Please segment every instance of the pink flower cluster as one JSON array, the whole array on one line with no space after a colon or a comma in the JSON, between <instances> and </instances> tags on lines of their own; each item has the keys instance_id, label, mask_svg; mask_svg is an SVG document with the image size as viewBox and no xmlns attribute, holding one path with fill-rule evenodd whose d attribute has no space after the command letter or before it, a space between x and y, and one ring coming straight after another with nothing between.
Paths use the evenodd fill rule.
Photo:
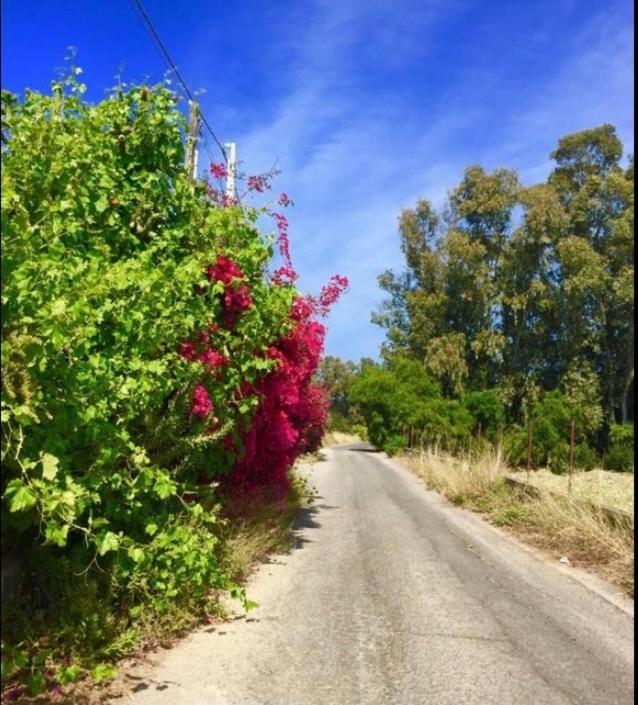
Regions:
<instances>
[{"instance_id":1,"label":"pink flower cluster","mask_svg":"<svg viewBox=\"0 0 638 705\"><path fill-rule=\"evenodd\" d=\"M288 233L289 224L287 219L284 215L274 212L269 213L275 221L278 230L277 243L281 254L287 266L293 267L292 266Z\"/></svg>"},{"instance_id":2,"label":"pink flower cluster","mask_svg":"<svg viewBox=\"0 0 638 705\"><path fill-rule=\"evenodd\" d=\"M349 283L347 277L340 275L333 275L330 279L327 285L322 288L318 301L318 314L327 316L333 304L337 302L341 295L347 288Z\"/></svg>"},{"instance_id":3,"label":"pink flower cluster","mask_svg":"<svg viewBox=\"0 0 638 705\"><path fill-rule=\"evenodd\" d=\"M225 287L222 297L222 305L224 312L224 324L229 328L233 328L240 314L252 305L252 299L247 285L242 283L243 274L238 265L226 257L219 256L214 265L209 265L207 269L208 279L213 282L221 282Z\"/></svg>"},{"instance_id":4,"label":"pink flower cluster","mask_svg":"<svg viewBox=\"0 0 638 705\"><path fill-rule=\"evenodd\" d=\"M269 187L268 178L264 175L254 175L248 177L247 182L248 190L257 192L262 193Z\"/></svg>"},{"instance_id":5,"label":"pink flower cluster","mask_svg":"<svg viewBox=\"0 0 638 705\"><path fill-rule=\"evenodd\" d=\"M282 266L274 272L271 277L272 282L278 285L282 285L291 284L295 282L298 277L298 275L294 269L290 266Z\"/></svg>"},{"instance_id":6,"label":"pink flower cluster","mask_svg":"<svg viewBox=\"0 0 638 705\"><path fill-rule=\"evenodd\" d=\"M204 386L200 384L195 387L193 394L191 409L192 414L201 418L207 418L212 412L214 408L207 391Z\"/></svg>"},{"instance_id":7,"label":"pink flower cluster","mask_svg":"<svg viewBox=\"0 0 638 705\"><path fill-rule=\"evenodd\" d=\"M222 208L226 208L234 206L238 204L238 199L227 194L224 190L215 188L208 183L206 186L209 197L213 203Z\"/></svg>"},{"instance_id":8,"label":"pink flower cluster","mask_svg":"<svg viewBox=\"0 0 638 705\"><path fill-rule=\"evenodd\" d=\"M221 369L228 364L227 358L214 347L210 343L210 336L208 331L201 331L199 338L199 343L188 341L181 342L178 346L178 354L185 359L191 362L197 362L206 367L211 374L218 378Z\"/></svg>"},{"instance_id":9,"label":"pink flower cluster","mask_svg":"<svg viewBox=\"0 0 638 705\"><path fill-rule=\"evenodd\" d=\"M227 365L227 359L218 351L214 348L207 348L201 352L197 358L199 362L207 367L211 372L215 372L226 365Z\"/></svg>"},{"instance_id":10,"label":"pink flower cluster","mask_svg":"<svg viewBox=\"0 0 638 705\"><path fill-rule=\"evenodd\" d=\"M223 256L218 256L216 260L215 264L210 264L207 269L207 276L210 281L219 281L227 286L232 283L232 279L243 279L243 273L237 264L228 258Z\"/></svg>"},{"instance_id":11,"label":"pink flower cluster","mask_svg":"<svg viewBox=\"0 0 638 705\"><path fill-rule=\"evenodd\" d=\"M312 383L312 377L319 364L325 332L324 326L310 319L313 310L306 308L306 316L298 319L293 332L266 350L266 357L277 362L276 368L258 381L253 390L262 400L238 446L244 450L231 474L221 479L221 488L229 497L245 499L266 492L270 499L282 499L289 489L288 470L301 453L315 450L320 442L327 415L327 398L322 388ZM227 439L226 444L230 447L231 441Z\"/></svg>"},{"instance_id":12,"label":"pink flower cluster","mask_svg":"<svg viewBox=\"0 0 638 705\"><path fill-rule=\"evenodd\" d=\"M218 478L220 491L231 501L230 507L238 507L246 498L284 500L289 490L288 470L300 454L316 449L320 444L327 417L328 402L324 390L312 381L319 364L326 330L315 318L325 316L349 284L345 277L335 274L317 296L296 296L289 313L293 331L279 339L265 351L255 353L275 362L275 366L251 385L245 379L238 383L234 397L225 400L229 408L237 408L243 399L256 396L260 402L251 417L238 421L233 432L221 440L219 452L228 454L228 461L233 463L232 471ZM216 324L212 324L192 339L179 344L178 352L185 360L201 365L207 374L193 389L190 410L193 416L206 421L204 433L211 433L220 427L211 395L214 390L217 405L220 398L210 382L225 389L238 372L222 352ZM231 336L240 315L253 305L253 297L240 266L229 257L219 256L205 270L210 283L221 283L220 301L222 310L223 337ZM270 276L273 285L291 285L299 278L291 262L287 219L284 215L264 208L276 223L278 248L284 263ZM246 177L247 192L262 193L270 188L270 174ZM236 205L238 200L227 196L222 190L206 184L212 201L222 207ZM220 181L228 176L226 164L211 164L210 175ZM285 192L276 199L279 206L288 207L293 203ZM204 293L207 288L200 286L196 293ZM205 484L211 480L201 477L200 481Z\"/></svg>"},{"instance_id":13,"label":"pink flower cluster","mask_svg":"<svg viewBox=\"0 0 638 705\"><path fill-rule=\"evenodd\" d=\"M211 164L210 168L210 172L213 177L219 179L225 179L228 175L228 171L227 167L225 163L221 162L222 163L215 163Z\"/></svg>"}]
</instances>

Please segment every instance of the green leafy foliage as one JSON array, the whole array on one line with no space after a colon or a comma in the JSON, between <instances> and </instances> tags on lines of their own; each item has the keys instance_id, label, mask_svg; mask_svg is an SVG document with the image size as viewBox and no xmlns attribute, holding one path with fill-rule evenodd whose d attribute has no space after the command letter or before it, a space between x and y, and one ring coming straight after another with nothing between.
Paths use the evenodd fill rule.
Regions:
<instances>
[{"instance_id":1,"label":"green leafy foliage","mask_svg":"<svg viewBox=\"0 0 638 705\"><path fill-rule=\"evenodd\" d=\"M367 364L362 366L360 373L351 384L349 394L365 421L370 441L376 446L391 454L411 443L417 442L435 444L451 449L458 447L466 440L473 426L473 417L460 401L443 398L439 386L432 378L423 364L407 357L393 356L385 365Z\"/></svg>"},{"instance_id":2,"label":"green leafy foliage","mask_svg":"<svg viewBox=\"0 0 638 705\"><path fill-rule=\"evenodd\" d=\"M498 433L505 423L505 407L496 390L492 389L467 393L463 399L464 407L471 413L475 426L476 431L480 425L481 432L492 441L496 442Z\"/></svg>"},{"instance_id":3,"label":"green leafy foliage","mask_svg":"<svg viewBox=\"0 0 638 705\"><path fill-rule=\"evenodd\" d=\"M508 425L524 423L536 402L528 394L531 379L541 393L561 389L569 400L571 422L575 421L578 440L594 447L599 455L609 447L609 426L633 419L634 376L633 269L633 157L622 166L622 145L613 126L608 124L564 136L551 156L557 165L545 183L522 185L514 171L501 168L489 172L479 165L469 166L439 214L425 198L399 215L399 240L406 262L403 271L385 271L378 280L387 297L371 320L386 329L385 356L402 355L424 362L447 399L499 388ZM543 447L539 452L547 461L550 430L540 429ZM565 441L564 429L551 425Z\"/></svg>"},{"instance_id":4,"label":"green leafy foliage","mask_svg":"<svg viewBox=\"0 0 638 705\"><path fill-rule=\"evenodd\" d=\"M634 466L634 429L632 424L614 424L610 430L610 446L605 458L605 468L616 471L629 471L633 472Z\"/></svg>"},{"instance_id":5,"label":"green leafy foliage","mask_svg":"<svg viewBox=\"0 0 638 705\"><path fill-rule=\"evenodd\" d=\"M9 672L27 677L32 694L51 684L37 659L66 656L70 647L80 655L97 654L104 661L91 670L96 681L112 677L111 661L135 643L137 622L166 616L177 607L196 615L209 603L212 590L231 590L248 608L252 605L226 572L218 532L221 510L214 480L228 476L242 454L241 439L260 403L255 384L277 366L266 352L294 329L291 308L298 293L292 284L276 280L268 273L275 238L256 229L259 210L214 204L205 182L193 181L184 169L185 121L167 84L117 89L97 105L86 103L77 72L54 84L50 95L29 91L21 98L3 90L2 250L2 503L3 545L22 557L20 599L3 616ZM212 329L222 365L215 371L178 353L179 347ZM210 279L207 268L222 257L241 275L241 287ZM193 411L193 394L201 387L215 418L205 419ZM70 683L81 675L74 665L59 671L58 681ZM338 293L329 290L321 304L326 308ZM45 646L46 633L57 636Z\"/></svg>"}]
</instances>

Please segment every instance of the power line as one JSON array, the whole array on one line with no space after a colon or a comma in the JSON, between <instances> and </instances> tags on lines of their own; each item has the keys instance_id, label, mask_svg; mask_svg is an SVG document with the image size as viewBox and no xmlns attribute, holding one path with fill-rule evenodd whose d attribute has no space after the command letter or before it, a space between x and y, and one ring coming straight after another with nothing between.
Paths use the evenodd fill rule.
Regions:
<instances>
[{"instance_id":1,"label":"power line","mask_svg":"<svg viewBox=\"0 0 638 705\"><path fill-rule=\"evenodd\" d=\"M141 0L129 0L139 12L144 22L145 27L151 38L159 49L166 62L181 84L186 94L191 101L195 103L195 99L186 82L182 76L161 39L142 3ZM227 156L224 148L212 129L201 109L199 111L202 122L207 129L222 153L225 162L227 162Z\"/></svg>"}]
</instances>

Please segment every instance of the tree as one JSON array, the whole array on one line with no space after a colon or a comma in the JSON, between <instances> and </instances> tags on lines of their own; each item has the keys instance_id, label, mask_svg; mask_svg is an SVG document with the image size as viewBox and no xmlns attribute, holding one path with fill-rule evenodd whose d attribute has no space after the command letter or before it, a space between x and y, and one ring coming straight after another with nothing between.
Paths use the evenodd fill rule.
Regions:
<instances>
[{"instance_id":1,"label":"tree","mask_svg":"<svg viewBox=\"0 0 638 705\"><path fill-rule=\"evenodd\" d=\"M360 416L351 399L350 389L359 368L353 361L344 361L334 356L325 356L321 362L317 374L317 379L322 388L327 392L330 406L330 427L335 430L348 431L351 426L361 422Z\"/></svg>"},{"instance_id":2,"label":"tree","mask_svg":"<svg viewBox=\"0 0 638 705\"><path fill-rule=\"evenodd\" d=\"M625 423L629 412L629 397L634 379L633 264L633 158L625 170L619 165L623 147L612 125L607 125L575 133L561 139L553 155L558 165L548 180L556 190L565 208L569 224L569 234L557 246L557 258L560 266L563 297L561 310L563 357L567 362L584 356L602 379L603 401L608 424L618 419Z\"/></svg>"},{"instance_id":3,"label":"tree","mask_svg":"<svg viewBox=\"0 0 638 705\"><path fill-rule=\"evenodd\" d=\"M515 172L504 168L489 172L477 165L467 168L459 185L452 190L440 215L422 198L413 208L402 211L399 221L399 237L406 264L402 272L385 272L378 281L389 296L372 319L387 330L384 356L399 352L423 362L449 398L465 392L497 387L507 395L510 420L520 422L523 413L525 381L532 375L545 391L556 389L564 376L575 364L591 370L598 379L606 423L596 444L603 450L609 425L632 417L634 332L633 315L633 159L621 167L622 145L610 124L562 137L552 155L557 165L545 183L522 186Z\"/></svg>"}]
</instances>

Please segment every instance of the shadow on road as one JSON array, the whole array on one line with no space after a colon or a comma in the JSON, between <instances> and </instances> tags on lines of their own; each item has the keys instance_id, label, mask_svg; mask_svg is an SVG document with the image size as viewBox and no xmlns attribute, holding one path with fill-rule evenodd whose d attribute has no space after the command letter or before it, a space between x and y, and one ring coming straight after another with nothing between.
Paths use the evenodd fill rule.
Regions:
<instances>
[{"instance_id":1,"label":"shadow on road","mask_svg":"<svg viewBox=\"0 0 638 705\"><path fill-rule=\"evenodd\" d=\"M291 528L291 549L299 549L306 543L312 542L305 534L305 530L321 528L321 523L316 519L321 512L338 509L339 507L322 503L314 503L300 510ZM324 498L319 496L315 498L320 500Z\"/></svg>"},{"instance_id":2,"label":"shadow on road","mask_svg":"<svg viewBox=\"0 0 638 705\"><path fill-rule=\"evenodd\" d=\"M358 442L360 443L346 444L332 447L332 450L339 451L351 451L371 453L377 453L378 451L372 446L368 443L364 442Z\"/></svg>"}]
</instances>

